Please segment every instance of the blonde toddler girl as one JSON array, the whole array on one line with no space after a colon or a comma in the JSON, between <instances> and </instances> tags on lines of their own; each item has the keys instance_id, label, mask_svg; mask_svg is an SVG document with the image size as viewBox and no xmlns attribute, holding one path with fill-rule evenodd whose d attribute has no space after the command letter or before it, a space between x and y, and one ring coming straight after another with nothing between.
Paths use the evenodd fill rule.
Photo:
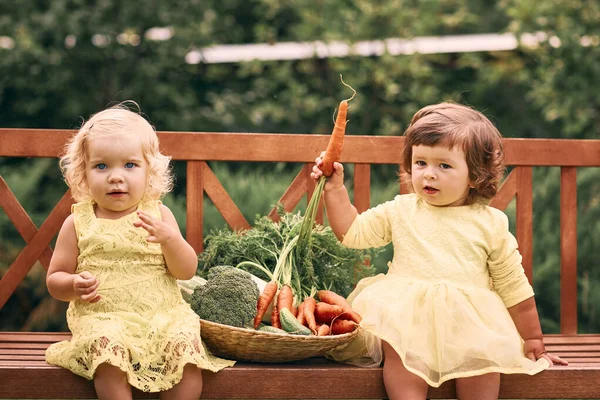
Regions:
<instances>
[{"instance_id":1,"label":"blonde toddler girl","mask_svg":"<svg viewBox=\"0 0 600 400\"><path fill-rule=\"evenodd\" d=\"M138 113L132 111L123 103L93 115L81 128L68 144L65 155L60 160L65 179L76 201L59 234L46 278L49 293L57 299L70 302L67 313L67 321L73 338L51 345L46 352L46 362L69 369L76 374L93 380L99 399L132 399L131 386L147 392L160 392L160 399L198 399L202 391L202 368L215 372L234 363L211 355L201 342L199 318L182 299L176 280L194 277L197 266L196 253L182 236L172 212L159 199L172 188L172 178L169 168L170 158L161 154L155 129Z\"/></svg>"}]
</instances>

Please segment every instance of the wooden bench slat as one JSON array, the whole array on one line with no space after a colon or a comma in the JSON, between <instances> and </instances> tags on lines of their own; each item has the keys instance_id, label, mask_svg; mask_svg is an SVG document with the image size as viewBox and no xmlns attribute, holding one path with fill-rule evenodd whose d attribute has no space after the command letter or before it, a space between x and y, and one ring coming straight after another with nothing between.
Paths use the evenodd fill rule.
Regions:
<instances>
[{"instance_id":1,"label":"wooden bench slat","mask_svg":"<svg viewBox=\"0 0 600 400\"><path fill-rule=\"evenodd\" d=\"M48 346L50 344L44 343L7 343L2 346L2 347L6 349L41 349L45 350Z\"/></svg>"},{"instance_id":2,"label":"wooden bench slat","mask_svg":"<svg viewBox=\"0 0 600 400\"><path fill-rule=\"evenodd\" d=\"M544 335L544 341L546 345L551 344L574 343L579 343L584 344L586 343L591 344L600 343L600 334L585 334L571 335L553 334Z\"/></svg>"},{"instance_id":3,"label":"wooden bench slat","mask_svg":"<svg viewBox=\"0 0 600 400\"><path fill-rule=\"evenodd\" d=\"M577 358L569 362L571 363L573 367L585 366L600 367L600 359L597 357L592 357L588 358Z\"/></svg>"},{"instance_id":4,"label":"wooden bench slat","mask_svg":"<svg viewBox=\"0 0 600 400\"><path fill-rule=\"evenodd\" d=\"M25 343L29 343L33 342L38 343L53 343L55 342L69 339L71 337L71 333L65 332L0 332L0 347L4 342L13 343L20 342Z\"/></svg>"},{"instance_id":5,"label":"wooden bench slat","mask_svg":"<svg viewBox=\"0 0 600 400\"><path fill-rule=\"evenodd\" d=\"M554 354L564 358L568 358L569 360L573 359L577 359L587 357L595 357L600 360L600 352L556 352L552 354Z\"/></svg>"},{"instance_id":6,"label":"wooden bench slat","mask_svg":"<svg viewBox=\"0 0 600 400\"><path fill-rule=\"evenodd\" d=\"M516 238L519 244L519 248L522 258L522 265L530 284L533 284L533 226L532 222L533 214L533 202L532 181L533 171L531 166L516 166L517 180L517 199L516 204L517 210L516 233Z\"/></svg>"},{"instance_id":7,"label":"wooden bench slat","mask_svg":"<svg viewBox=\"0 0 600 400\"><path fill-rule=\"evenodd\" d=\"M265 161L314 162L315 156L326 147L331 135L325 134L240 133L222 132L174 132L160 131L158 134L162 151L177 160ZM532 139L504 138L506 165L588 166L600 166L600 140L588 139ZM44 129L0 128L0 157L56 157L64 151L63 146L75 132L74 130ZM404 140L403 136L385 136L347 135L341 159L343 163L399 164ZM557 144L561 149L560 153L556 151Z\"/></svg>"},{"instance_id":8,"label":"wooden bench slat","mask_svg":"<svg viewBox=\"0 0 600 400\"><path fill-rule=\"evenodd\" d=\"M6 361L19 361L23 362L34 361L45 361L45 357L42 353L42 355L32 355L16 354L14 355L4 355L0 356L0 363Z\"/></svg>"},{"instance_id":9,"label":"wooden bench slat","mask_svg":"<svg viewBox=\"0 0 600 400\"><path fill-rule=\"evenodd\" d=\"M17 354L26 355L41 355L45 354L45 349L5 349L1 347L0 348L0 361L3 360L4 355L13 355Z\"/></svg>"},{"instance_id":10,"label":"wooden bench slat","mask_svg":"<svg viewBox=\"0 0 600 400\"><path fill-rule=\"evenodd\" d=\"M204 163L196 161L188 161L186 168L186 178L196 184L186 186L186 239L198 254L203 251L203 237L204 207L203 203L204 191L204 181L203 177Z\"/></svg>"},{"instance_id":11,"label":"wooden bench slat","mask_svg":"<svg viewBox=\"0 0 600 400\"><path fill-rule=\"evenodd\" d=\"M584 345L574 344L568 345L550 345L546 346L546 349L551 352L566 351L577 351L581 352L596 351L600 351L600 344L592 345L594 344L582 344Z\"/></svg>"},{"instance_id":12,"label":"wooden bench slat","mask_svg":"<svg viewBox=\"0 0 600 400\"><path fill-rule=\"evenodd\" d=\"M561 333L568 334L577 334L577 328L577 218L577 179L575 167L561 167L560 192L560 248L561 266L560 273L561 277L560 296L560 327Z\"/></svg>"}]
</instances>

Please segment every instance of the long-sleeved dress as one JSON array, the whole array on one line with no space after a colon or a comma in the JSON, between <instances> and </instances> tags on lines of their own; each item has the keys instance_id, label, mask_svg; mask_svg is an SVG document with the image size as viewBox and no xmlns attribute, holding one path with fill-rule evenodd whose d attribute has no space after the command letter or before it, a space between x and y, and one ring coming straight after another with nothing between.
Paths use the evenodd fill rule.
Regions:
<instances>
[{"instance_id":1,"label":"long-sleeved dress","mask_svg":"<svg viewBox=\"0 0 600 400\"><path fill-rule=\"evenodd\" d=\"M424 379L431 386L437 387L447 380L484 374L491 372L536 374L550 365L544 358L534 362L526 358L523 351L523 342L507 309L533 296L533 290L524 273L516 241L508 229L508 219L504 213L488 206L472 205L453 207L437 207L429 204L413 194L399 196L359 215L349 229L343 240L344 245L355 248L378 247L393 243L394 255L387 274L381 274L361 280L348 299L354 309L363 317L361 334L357 340L345 347L335 349L328 354L332 359L364 366L378 365L382 360L381 339L390 344L400 356L407 369Z\"/></svg>"},{"instance_id":2,"label":"long-sleeved dress","mask_svg":"<svg viewBox=\"0 0 600 400\"><path fill-rule=\"evenodd\" d=\"M184 366L189 363L214 372L234 364L234 362L212 356L200 339L200 320L182 297L175 278L169 273L159 244L146 242L148 234L144 229L134 227L133 222L139 219L134 212L115 220L96 218L92 202L84 202L73 205L74 221L79 251L76 272L88 271L96 276L100 283L97 291L102 298L97 304L77 300L71 301L67 313L67 321L73 338L49 346L46 352L46 362L66 368L79 375L92 380L97 367L104 362L126 371L129 384L143 391L152 392L168 390L181 380ZM142 202L138 209L144 210L156 218L160 218L159 201Z\"/></svg>"}]
</instances>

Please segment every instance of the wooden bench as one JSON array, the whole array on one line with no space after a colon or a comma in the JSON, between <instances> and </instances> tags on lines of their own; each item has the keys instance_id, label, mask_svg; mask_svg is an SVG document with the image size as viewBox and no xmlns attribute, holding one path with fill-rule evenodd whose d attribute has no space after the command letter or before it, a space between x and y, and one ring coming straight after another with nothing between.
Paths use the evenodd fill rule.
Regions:
<instances>
[{"instance_id":1,"label":"wooden bench","mask_svg":"<svg viewBox=\"0 0 600 400\"><path fill-rule=\"evenodd\" d=\"M532 280L532 214L532 168L536 166L557 166L561 168L560 205L561 292L560 334L546 336L547 348L570 361L569 367L554 367L535 376L505 375L502 379L500 398L600 398L600 334L577 334L577 212L576 167L600 167L600 140L506 139L507 164L514 167L490 205L503 209L516 197L516 236L519 243L527 276ZM198 253L202 251L203 233L203 197L206 192L231 228L248 229L249 224L210 168L206 161L243 162L292 162L300 164L298 174L280 199L286 210L292 210L314 187L309 175L315 155L326 146L328 135L160 132L161 146L164 153L172 155L174 159L187 161L186 205L187 209L187 239ZM330 362L321 357L287 364L262 364L240 363L217 374L205 373L204 399L328 399L386 399L381 368L364 369ZM93 383L44 362L44 351L50 343L69 338L67 333L0 332L0 398L95 398ZM27 244L0 281L0 309L37 261L47 270L52 251L49 245L69 213L72 200L67 192L39 228L33 223L2 177L0 175L0 205ZM348 136L341 162L354 164L354 203L359 211L367 210L370 204L371 164L398 164L403 137ZM58 157L72 131L57 130L0 129L0 157ZM430 390L429 398L455 398L453 382L448 382L439 388ZM150 394L136 392L136 398L156 398Z\"/></svg>"}]
</instances>

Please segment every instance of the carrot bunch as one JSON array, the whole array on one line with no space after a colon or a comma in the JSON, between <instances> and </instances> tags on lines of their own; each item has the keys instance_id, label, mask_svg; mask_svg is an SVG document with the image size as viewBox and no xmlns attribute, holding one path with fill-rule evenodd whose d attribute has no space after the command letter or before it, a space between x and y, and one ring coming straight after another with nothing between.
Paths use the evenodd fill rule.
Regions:
<instances>
[{"instance_id":1,"label":"carrot bunch","mask_svg":"<svg viewBox=\"0 0 600 400\"><path fill-rule=\"evenodd\" d=\"M351 332L356 329L361 320L360 315L353 310L344 297L330 290L319 290L317 293L320 301L316 301L314 297L308 297L299 305L297 317L298 322L307 327L317 336L337 335Z\"/></svg>"},{"instance_id":2,"label":"carrot bunch","mask_svg":"<svg viewBox=\"0 0 600 400\"><path fill-rule=\"evenodd\" d=\"M309 295L295 308L294 304L295 298L292 288L289 284L285 284L278 290L277 280L271 280L262 292L257 304L257 312L254 322L255 330L259 327L267 309L272 303L272 309L270 320L272 327L282 329L282 325L280 321L280 314L285 310L289 311L288 315L296 320L299 328L305 327L309 329L305 333L320 336L337 335L351 332L356 329L362 319L358 313L354 311L344 297L330 290L319 290L313 289ZM315 300L315 295L319 297L319 301Z\"/></svg>"},{"instance_id":3,"label":"carrot bunch","mask_svg":"<svg viewBox=\"0 0 600 400\"><path fill-rule=\"evenodd\" d=\"M273 309L270 316L271 327L281 328L280 314L285 308L302 324L298 327L307 326L314 335L324 335L346 333L355 329L361 318L353 311L343 297L327 290L319 291L319 303L314 298L317 291L314 285L314 270L312 264L311 237L318 207L327 176L333 174L333 163L340 160L347 121L348 103L356 95L356 91L344 82L340 74L341 82L355 93L349 98L340 102L331 137L324 155L322 168L324 175L319 179L296 235L285 242L278 256L275 268L272 273L263 266L249 261L241 263L260 269L272 278L258 300L254 326L256 330L264 319L269 307ZM305 299L296 309L294 300ZM284 323L289 324L289 314L286 313Z\"/></svg>"}]
</instances>

